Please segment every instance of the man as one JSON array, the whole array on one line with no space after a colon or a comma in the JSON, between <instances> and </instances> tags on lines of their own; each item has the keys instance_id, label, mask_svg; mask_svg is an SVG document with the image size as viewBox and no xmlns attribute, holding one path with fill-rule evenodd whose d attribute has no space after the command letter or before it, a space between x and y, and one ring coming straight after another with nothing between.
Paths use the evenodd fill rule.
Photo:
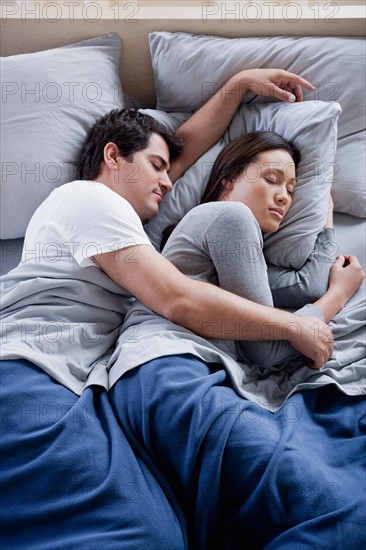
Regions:
<instances>
[{"instance_id":1,"label":"man","mask_svg":"<svg viewBox=\"0 0 366 550\"><path fill-rule=\"evenodd\" d=\"M246 334L248 339L258 338L258 324L260 328L261 339L291 339L294 346L312 359L315 368L319 368L328 358L332 339L326 327L322 327L314 348L314 323L318 324L315 319L294 325L294 317L284 312L272 311L239 299L204 284L186 278L150 246L141 246L136 254L137 263L125 262L131 252L128 248L95 256L95 261L111 278L150 308L178 324L182 325L203 336L214 338L223 337L220 327L233 325L237 320L238 340L241 334ZM146 149L135 154L133 158L134 167L140 178L146 177L144 197L137 196L137 185L131 184L128 172L129 159L122 158L114 142L105 144L103 156L99 153L100 165L97 179L129 201L143 222L154 216L165 194L192 163L221 137L246 91L261 89L263 95L271 93L283 100L292 94L276 86L277 82L286 90L291 89L297 93L297 99L302 100L301 85L310 86L305 81L283 71L253 71L242 72L229 80L223 91L218 92L200 111L178 130L177 135L184 139L183 153L169 163L169 151L163 137L153 132ZM156 171L150 167L150 173L145 172L145 167L158 158ZM208 335L205 331L205 326L210 326ZM291 331L290 326L295 329L296 337ZM269 323L274 330L270 334ZM212 332L215 325L218 333Z\"/></svg>"},{"instance_id":2,"label":"man","mask_svg":"<svg viewBox=\"0 0 366 550\"><path fill-rule=\"evenodd\" d=\"M148 457L132 452L109 405L104 388L108 388L106 365L131 297L135 296L153 310L203 336L221 338L212 331L212 321L221 326L237 325L238 337L258 338L258 326L261 339L287 339L319 368L331 356L333 341L329 327L318 325L316 318L298 318L288 313L249 302L213 286L186 278L152 247L143 229L143 223L155 215L164 196L190 165L222 136L246 91L253 91L290 101L302 99L301 87L312 88L304 79L281 70L250 70L232 77L222 89L178 130L177 136L185 141L182 152L178 155L180 143L155 122L131 113L115 113L106 117L92 129L86 141L79 166L83 181L71 182L54 191L34 214L27 230L21 264L3 279L2 345L3 435L2 449L3 501L2 515L4 543L7 548L16 548L31 540L34 548L45 547L75 548L76 544L94 550L99 536L107 549L120 548L129 541L131 548L182 548L186 543L185 519L162 479L157 484ZM314 340L314 322L318 332Z\"/></svg>"}]
</instances>

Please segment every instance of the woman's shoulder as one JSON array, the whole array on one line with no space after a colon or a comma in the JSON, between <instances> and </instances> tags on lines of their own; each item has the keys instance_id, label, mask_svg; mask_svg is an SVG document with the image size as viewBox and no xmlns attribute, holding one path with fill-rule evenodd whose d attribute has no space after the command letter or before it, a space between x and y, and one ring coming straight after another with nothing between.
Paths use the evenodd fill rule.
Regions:
<instances>
[{"instance_id":1,"label":"woman's shoulder","mask_svg":"<svg viewBox=\"0 0 366 550\"><path fill-rule=\"evenodd\" d=\"M202 204L195 207L188 212L179 223L172 234L175 240L184 236L190 235L190 239L200 239L209 232L211 234L223 227L240 228L243 232L247 226L258 225L250 209L245 205L241 203L232 201L219 201L217 202L211 202Z\"/></svg>"},{"instance_id":2,"label":"woman's shoulder","mask_svg":"<svg viewBox=\"0 0 366 550\"><path fill-rule=\"evenodd\" d=\"M214 214L212 215L223 213L237 213L240 215L246 215L248 214L253 215L251 211L247 206L242 203L234 201L217 201L215 202L210 202L198 205L189 211L187 215L200 215L207 212Z\"/></svg>"},{"instance_id":3,"label":"woman's shoulder","mask_svg":"<svg viewBox=\"0 0 366 550\"><path fill-rule=\"evenodd\" d=\"M188 221L194 217L203 218L211 221L218 218L225 220L236 220L240 221L244 219L252 221L255 219L251 210L247 206L242 203L234 201L218 201L216 202L211 202L202 204L197 206L187 213L186 217Z\"/></svg>"}]
</instances>

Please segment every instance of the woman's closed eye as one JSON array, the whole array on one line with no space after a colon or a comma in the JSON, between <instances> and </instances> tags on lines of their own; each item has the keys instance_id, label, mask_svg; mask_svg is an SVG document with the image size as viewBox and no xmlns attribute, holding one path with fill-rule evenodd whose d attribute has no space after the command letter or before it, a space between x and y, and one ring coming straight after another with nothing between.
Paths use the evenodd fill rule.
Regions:
<instances>
[{"instance_id":1,"label":"woman's closed eye","mask_svg":"<svg viewBox=\"0 0 366 550\"><path fill-rule=\"evenodd\" d=\"M272 185L282 185L282 182L275 179L276 178L271 179L271 178L266 177L264 178L266 182ZM290 196L292 196L294 191L294 189L292 186L286 188L287 192Z\"/></svg>"}]
</instances>

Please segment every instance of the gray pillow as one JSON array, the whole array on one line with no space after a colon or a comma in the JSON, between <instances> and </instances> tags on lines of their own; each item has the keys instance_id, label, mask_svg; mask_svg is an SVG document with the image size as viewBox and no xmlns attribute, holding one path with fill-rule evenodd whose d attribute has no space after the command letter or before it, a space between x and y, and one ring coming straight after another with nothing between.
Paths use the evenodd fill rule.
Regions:
<instances>
[{"instance_id":1,"label":"gray pillow","mask_svg":"<svg viewBox=\"0 0 366 550\"><path fill-rule=\"evenodd\" d=\"M74 179L77 160L87 131L97 119L114 108L121 108L124 104L119 78L119 67L121 44L118 34L113 33L66 46L50 50L1 58L2 81L1 130L1 164L2 168L0 232L2 240L23 237L28 223L34 212L54 188Z\"/></svg>"},{"instance_id":2,"label":"gray pillow","mask_svg":"<svg viewBox=\"0 0 366 550\"><path fill-rule=\"evenodd\" d=\"M165 227L180 220L188 211L199 203L204 191L212 165L218 154L229 141L246 133L257 130L267 130L276 132L297 145L301 152L302 159L297 172L297 184L293 198L293 203L284 221L276 233L265 235L264 242L264 252L267 262L275 265L299 269L304 263L313 249L318 234L324 226L328 210L337 135L337 122L341 109L337 102L308 102L289 104L282 103L270 104L244 105L238 111L224 137L192 166L176 183L171 193L165 197L157 217L146 224L145 229L154 245L159 248L162 232ZM144 112L154 116L174 130L189 116L175 113L170 114L146 109Z\"/></svg>"},{"instance_id":3,"label":"gray pillow","mask_svg":"<svg viewBox=\"0 0 366 550\"><path fill-rule=\"evenodd\" d=\"M338 146L335 161L335 178L333 190L335 210L366 218L366 171L365 146L366 112L365 75L366 61L365 40L360 37L285 37L227 38L212 36L191 35L184 33L154 32L149 37L157 97L157 108L165 111L194 112L225 82L234 74L244 69L269 67L285 69L303 76L315 85L315 92L305 91L305 100L338 101L343 109L338 124ZM245 102L269 102L271 98L257 97L249 93L245 98Z\"/></svg>"},{"instance_id":4,"label":"gray pillow","mask_svg":"<svg viewBox=\"0 0 366 550\"><path fill-rule=\"evenodd\" d=\"M23 244L24 239L20 238L19 239L5 240L0 240L0 276L3 276L18 265L21 259Z\"/></svg>"}]
</instances>

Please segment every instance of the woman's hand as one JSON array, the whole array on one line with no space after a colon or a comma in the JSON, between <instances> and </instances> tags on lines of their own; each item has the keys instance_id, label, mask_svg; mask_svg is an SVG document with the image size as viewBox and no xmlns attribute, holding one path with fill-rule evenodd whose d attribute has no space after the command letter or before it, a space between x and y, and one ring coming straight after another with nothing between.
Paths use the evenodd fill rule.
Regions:
<instances>
[{"instance_id":1,"label":"woman's hand","mask_svg":"<svg viewBox=\"0 0 366 550\"><path fill-rule=\"evenodd\" d=\"M365 275L359 262L355 256L344 256L340 255L330 270L329 285L329 290L336 292L344 301L342 308L346 303L354 294L358 290L362 283Z\"/></svg>"},{"instance_id":2,"label":"woman's hand","mask_svg":"<svg viewBox=\"0 0 366 550\"><path fill-rule=\"evenodd\" d=\"M332 318L340 311L359 288L365 276L360 264L355 256L339 256L330 271L329 282L329 287L326 293L318 300L314 303L323 313L325 322L329 323Z\"/></svg>"},{"instance_id":3,"label":"woman's hand","mask_svg":"<svg viewBox=\"0 0 366 550\"><path fill-rule=\"evenodd\" d=\"M293 73L280 69L249 69L236 74L231 80L237 80L241 86L245 87L244 93L249 91L257 95L274 97L283 101L292 102L299 102L303 100L303 87L311 91L315 89L313 85L303 78Z\"/></svg>"}]
</instances>

